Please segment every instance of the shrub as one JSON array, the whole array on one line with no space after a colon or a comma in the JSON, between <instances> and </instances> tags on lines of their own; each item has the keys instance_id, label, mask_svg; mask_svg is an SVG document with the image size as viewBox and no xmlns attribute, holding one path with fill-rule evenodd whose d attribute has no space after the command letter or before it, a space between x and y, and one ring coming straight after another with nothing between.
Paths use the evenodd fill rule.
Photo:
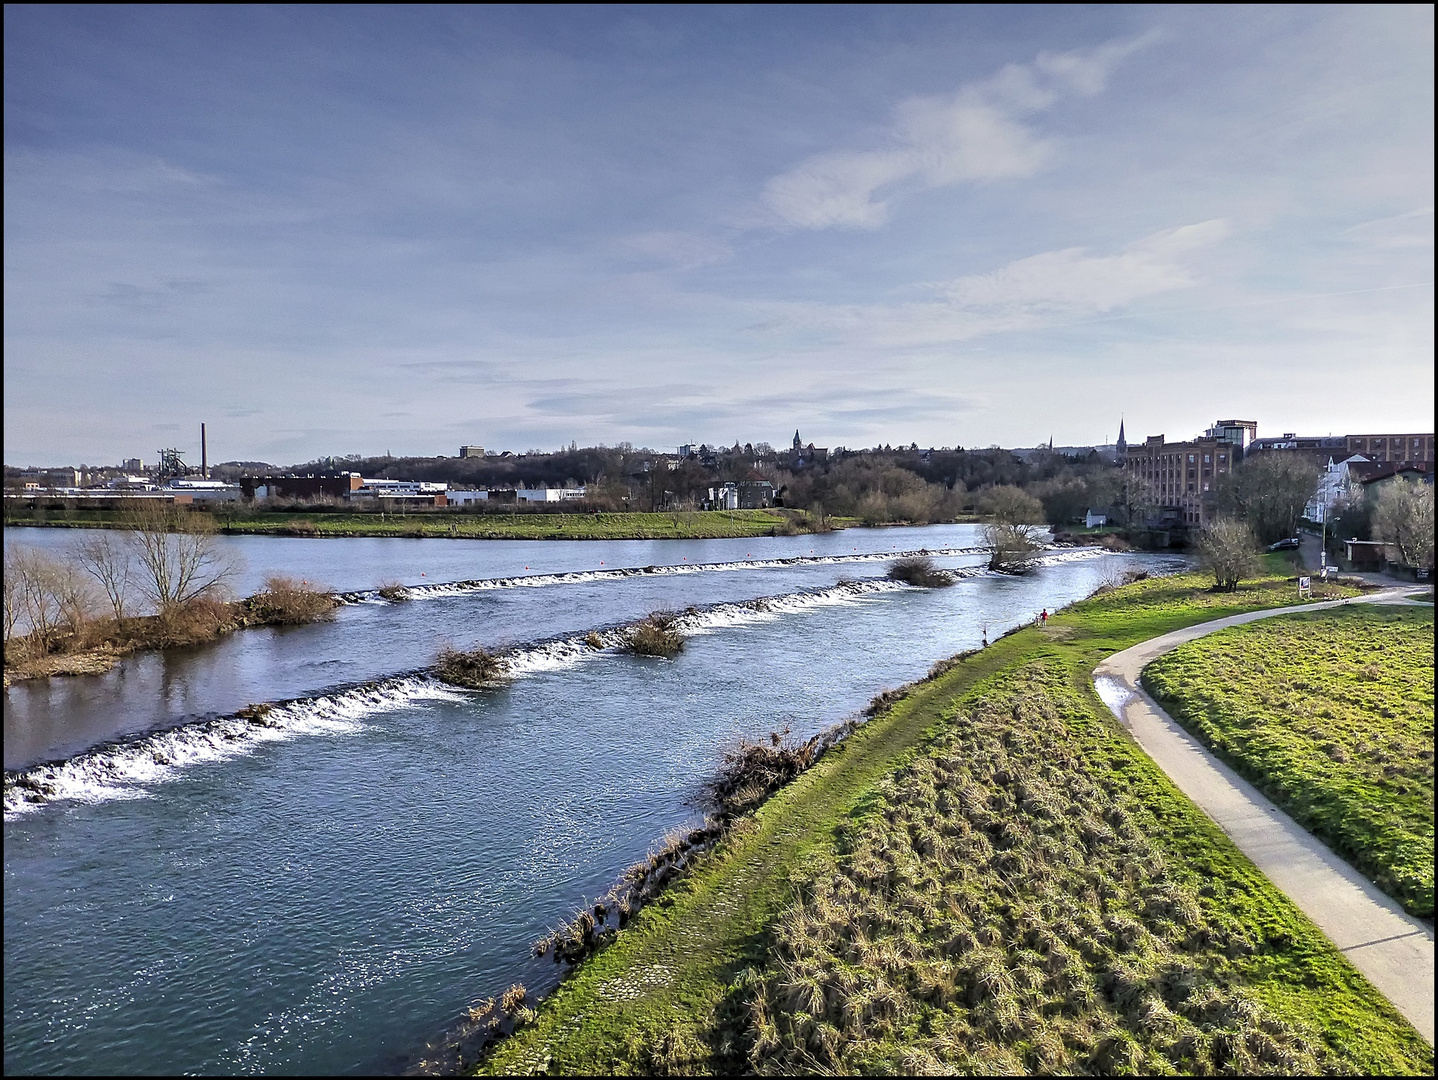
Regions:
<instances>
[{"instance_id":1,"label":"shrub","mask_svg":"<svg viewBox=\"0 0 1438 1080\"><path fill-rule=\"evenodd\" d=\"M721 767L705 787L705 799L721 819L733 818L755 809L771 794L791 781L811 766L822 752L820 746L821 737L817 735L802 744L786 741L787 730L771 733L768 744L743 739L723 754Z\"/></svg>"},{"instance_id":2,"label":"shrub","mask_svg":"<svg viewBox=\"0 0 1438 1080\"><path fill-rule=\"evenodd\" d=\"M467 652L446 647L436 660L435 670L440 679L451 684L467 688L479 688L492 685L507 673L509 665L507 660L503 657L479 648Z\"/></svg>"},{"instance_id":3,"label":"shrub","mask_svg":"<svg viewBox=\"0 0 1438 1080\"><path fill-rule=\"evenodd\" d=\"M264 582L264 590L249 600L251 610L267 624L294 625L308 623L331 617L339 603L332 593L283 575L269 575Z\"/></svg>"},{"instance_id":4,"label":"shrub","mask_svg":"<svg viewBox=\"0 0 1438 1080\"><path fill-rule=\"evenodd\" d=\"M949 573L934 566L932 559L926 556L912 556L898 559L891 564L887 574L888 578L915 586L930 588L946 587L953 584L954 579Z\"/></svg>"},{"instance_id":5,"label":"shrub","mask_svg":"<svg viewBox=\"0 0 1438 1080\"><path fill-rule=\"evenodd\" d=\"M627 650L635 655L659 657L670 657L679 653L684 647L684 637L677 628L678 615L672 612L658 611L651 614L631 629L626 646Z\"/></svg>"},{"instance_id":6,"label":"shrub","mask_svg":"<svg viewBox=\"0 0 1438 1080\"><path fill-rule=\"evenodd\" d=\"M1205 528L1198 540L1199 563L1214 576L1216 591L1235 592L1242 577L1254 575L1258 566L1255 534L1246 522L1220 519Z\"/></svg>"},{"instance_id":7,"label":"shrub","mask_svg":"<svg viewBox=\"0 0 1438 1080\"><path fill-rule=\"evenodd\" d=\"M386 581L377 588L377 593L381 598L391 602L400 602L410 600L412 595L408 588L396 581Z\"/></svg>"}]
</instances>

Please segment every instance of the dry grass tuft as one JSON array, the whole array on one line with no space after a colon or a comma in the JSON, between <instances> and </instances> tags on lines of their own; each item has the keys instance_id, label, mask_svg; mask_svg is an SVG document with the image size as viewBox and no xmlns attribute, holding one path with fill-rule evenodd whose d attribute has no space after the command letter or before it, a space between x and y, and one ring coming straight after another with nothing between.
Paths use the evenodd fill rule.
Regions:
<instances>
[{"instance_id":1,"label":"dry grass tuft","mask_svg":"<svg viewBox=\"0 0 1438 1080\"><path fill-rule=\"evenodd\" d=\"M509 665L507 659L497 654L478 648L468 651L447 648L439 654L435 666L436 673L440 679L453 685L473 689L491 686L508 673Z\"/></svg>"},{"instance_id":2,"label":"dry grass tuft","mask_svg":"<svg viewBox=\"0 0 1438 1080\"><path fill-rule=\"evenodd\" d=\"M887 573L889 579L903 582L914 586L930 588L946 587L952 585L955 579L951 574L936 567L930 557L921 555L897 559L890 566Z\"/></svg>"},{"instance_id":3,"label":"dry grass tuft","mask_svg":"<svg viewBox=\"0 0 1438 1080\"><path fill-rule=\"evenodd\" d=\"M678 614L668 611L656 611L634 626L629 633L626 649L635 655L657 657L671 657L683 650L685 639L677 627Z\"/></svg>"}]
</instances>

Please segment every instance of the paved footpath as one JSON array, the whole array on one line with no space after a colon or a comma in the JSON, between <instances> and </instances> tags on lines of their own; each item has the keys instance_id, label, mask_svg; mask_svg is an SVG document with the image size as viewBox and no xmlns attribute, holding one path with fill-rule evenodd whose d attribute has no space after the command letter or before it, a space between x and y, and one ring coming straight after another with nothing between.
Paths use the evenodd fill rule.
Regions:
<instances>
[{"instance_id":1,"label":"paved footpath","mask_svg":"<svg viewBox=\"0 0 1438 1080\"><path fill-rule=\"evenodd\" d=\"M1270 617L1354 603L1412 603L1402 598L1417 587L1411 585L1358 598L1252 612L1208 622L1148 640L1108 658L1094 670L1095 686L1102 699L1158 765L1315 924L1432 1045L1434 1038L1434 932L1432 924L1415 918L1295 822L1176 723L1138 684L1143 667L1180 645L1220 629Z\"/></svg>"}]
</instances>

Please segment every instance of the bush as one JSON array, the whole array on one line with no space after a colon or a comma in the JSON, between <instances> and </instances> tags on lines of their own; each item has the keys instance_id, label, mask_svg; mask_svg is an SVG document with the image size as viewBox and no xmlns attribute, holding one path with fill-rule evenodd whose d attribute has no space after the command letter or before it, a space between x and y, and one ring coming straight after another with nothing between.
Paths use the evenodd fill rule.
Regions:
<instances>
[{"instance_id":1,"label":"bush","mask_svg":"<svg viewBox=\"0 0 1438 1080\"><path fill-rule=\"evenodd\" d=\"M388 581L381 584L377 589L377 593L382 599L392 602L400 602L409 600L413 597L408 589L399 582Z\"/></svg>"},{"instance_id":2,"label":"bush","mask_svg":"<svg viewBox=\"0 0 1438 1080\"><path fill-rule=\"evenodd\" d=\"M478 647L469 652L448 648L440 653L435 666L437 677L450 684L472 689L490 686L507 673L509 665L505 658Z\"/></svg>"},{"instance_id":3,"label":"bush","mask_svg":"<svg viewBox=\"0 0 1438 1080\"><path fill-rule=\"evenodd\" d=\"M1010 574L1023 574L1031 569L1042 547L1038 537L1040 531L1036 526L999 522L984 527L983 535L986 544L992 548L989 565L989 569L996 572Z\"/></svg>"},{"instance_id":4,"label":"bush","mask_svg":"<svg viewBox=\"0 0 1438 1080\"><path fill-rule=\"evenodd\" d=\"M639 656L670 657L682 651L685 639L677 628L678 615L672 612L658 611L648 616L631 630L626 647L629 652Z\"/></svg>"},{"instance_id":5,"label":"bush","mask_svg":"<svg viewBox=\"0 0 1438 1080\"><path fill-rule=\"evenodd\" d=\"M1253 529L1246 522L1220 519L1205 528L1198 541L1198 553L1201 566L1214 575L1216 591L1235 592L1242 577L1254 575L1258 567L1257 544Z\"/></svg>"},{"instance_id":6,"label":"bush","mask_svg":"<svg viewBox=\"0 0 1438 1080\"><path fill-rule=\"evenodd\" d=\"M887 575L889 579L903 582L914 586L930 588L946 587L953 584L954 579L949 573L934 566L932 559L926 556L913 556L897 559L890 565Z\"/></svg>"},{"instance_id":7,"label":"bush","mask_svg":"<svg viewBox=\"0 0 1438 1080\"><path fill-rule=\"evenodd\" d=\"M705 798L721 820L737 817L758 807L772 794L809 768L819 757L821 736L816 735L803 744L787 742L787 731L771 733L768 744L744 739L723 754L722 764L716 776L706 784Z\"/></svg>"},{"instance_id":8,"label":"bush","mask_svg":"<svg viewBox=\"0 0 1438 1080\"><path fill-rule=\"evenodd\" d=\"M268 624L298 625L332 617L339 603L332 593L283 575L270 575L264 581L265 589L250 600L251 611Z\"/></svg>"}]
</instances>

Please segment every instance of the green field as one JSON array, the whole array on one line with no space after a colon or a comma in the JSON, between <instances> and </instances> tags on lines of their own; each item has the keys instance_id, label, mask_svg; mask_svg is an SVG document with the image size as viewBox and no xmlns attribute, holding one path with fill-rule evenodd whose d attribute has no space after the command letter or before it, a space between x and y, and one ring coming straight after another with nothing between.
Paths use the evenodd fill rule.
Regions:
<instances>
[{"instance_id":1,"label":"green field","mask_svg":"<svg viewBox=\"0 0 1438 1080\"><path fill-rule=\"evenodd\" d=\"M1292 601L1292 583L1275 578L1232 594L1212 594L1201 577L1143 581L1085 602L937 671L771 800L605 948L582 965L477 1066L492 1073L1155 1071L1429 1073L1433 1055L1421 1038L1131 741L1092 691L1091 671L1110 652L1187 624Z\"/></svg>"},{"instance_id":2,"label":"green field","mask_svg":"<svg viewBox=\"0 0 1438 1080\"><path fill-rule=\"evenodd\" d=\"M1274 619L1221 631L1180 647L1144 670L1144 685L1180 723L1317 836L1417 916L1432 918L1434 890L1434 626L1432 609L1356 606Z\"/></svg>"},{"instance_id":3,"label":"green field","mask_svg":"<svg viewBox=\"0 0 1438 1080\"><path fill-rule=\"evenodd\" d=\"M325 512L229 512L217 508L212 514L223 532L231 534L316 537L397 537L408 538L610 540L621 539L699 539L785 535L814 531L817 523L804 511L777 509L760 510L599 513L595 514L532 513L482 514L440 510L401 514ZM8 515L6 525L44 525L58 527L118 527L118 512L78 510L62 514L51 512L39 520L32 516ZM854 523L849 519L825 518L826 528L843 527Z\"/></svg>"}]
</instances>

